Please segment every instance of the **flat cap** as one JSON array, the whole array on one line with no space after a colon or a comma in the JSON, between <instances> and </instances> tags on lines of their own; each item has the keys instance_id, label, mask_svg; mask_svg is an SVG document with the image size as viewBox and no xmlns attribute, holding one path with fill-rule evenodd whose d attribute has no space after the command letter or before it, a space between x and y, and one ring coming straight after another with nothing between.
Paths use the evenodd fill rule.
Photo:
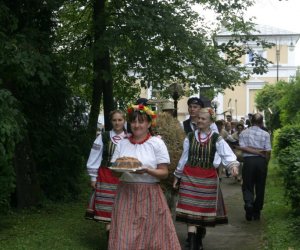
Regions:
<instances>
[{"instance_id":1,"label":"flat cap","mask_svg":"<svg viewBox=\"0 0 300 250\"><path fill-rule=\"evenodd\" d=\"M200 98L196 97L192 97L188 99L187 103L188 105L192 104L201 105L199 106L204 107L204 103L203 102Z\"/></svg>"}]
</instances>

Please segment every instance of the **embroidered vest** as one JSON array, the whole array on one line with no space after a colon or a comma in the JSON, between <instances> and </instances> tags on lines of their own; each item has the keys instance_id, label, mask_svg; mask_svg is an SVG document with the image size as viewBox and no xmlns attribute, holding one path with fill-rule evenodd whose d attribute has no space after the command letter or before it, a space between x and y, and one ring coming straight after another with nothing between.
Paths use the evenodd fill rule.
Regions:
<instances>
[{"instance_id":1,"label":"embroidered vest","mask_svg":"<svg viewBox=\"0 0 300 250\"><path fill-rule=\"evenodd\" d=\"M203 168L212 168L213 166L214 157L216 152L216 142L220 139L221 139L220 135L216 133L213 133L209 140L206 143L202 144L196 140L194 133L195 132L191 132L186 136L188 136L189 142L189 152L187 164L193 167L201 166Z\"/></svg>"},{"instance_id":2,"label":"embroidered vest","mask_svg":"<svg viewBox=\"0 0 300 250\"><path fill-rule=\"evenodd\" d=\"M116 147L116 144L113 143L110 137L110 132L108 131L106 131L102 133L103 148L102 161L101 165L104 166L109 166L111 159Z\"/></svg>"}]
</instances>

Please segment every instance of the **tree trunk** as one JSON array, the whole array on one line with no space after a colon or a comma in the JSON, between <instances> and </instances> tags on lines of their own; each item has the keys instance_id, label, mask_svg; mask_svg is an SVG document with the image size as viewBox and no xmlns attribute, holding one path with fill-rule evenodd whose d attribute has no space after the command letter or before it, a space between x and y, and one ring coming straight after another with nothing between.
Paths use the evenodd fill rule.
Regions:
<instances>
[{"instance_id":1,"label":"tree trunk","mask_svg":"<svg viewBox=\"0 0 300 250\"><path fill-rule=\"evenodd\" d=\"M106 20L107 16L105 10L106 0L101 1L97 0L94 0L93 7L94 40L94 44L93 53L94 54L93 63L94 76L93 83L93 92L92 96L91 109L89 117L89 121L88 130L90 138L93 139L95 138L99 113L102 94L105 93L103 97L104 101L104 108L105 116L108 117L110 110L114 107L110 105L112 98L112 81L108 48L104 42L104 34L106 26ZM105 119L105 126L110 123Z\"/></svg>"},{"instance_id":2,"label":"tree trunk","mask_svg":"<svg viewBox=\"0 0 300 250\"><path fill-rule=\"evenodd\" d=\"M36 169L35 162L32 156L32 151L30 146L30 142L27 134L22 141L16 147L14 159L14 165L16 177L16 189L12 199L13 205L18 208L22 208L34 206L38 205L41 199L41 191Z\"/></svg>"},{"instance_id":3,"label":"tree trunk","mask_svg":"<svg viewBox=\"0 0 300 250\"><path fill-rule=\"evenodd\" d=\"M110 112L116 108L115 103L113 97L113 80L112 78L110 61L109 50L108 52L107 50L105 59L106 65L106 71L108 74L108 78L105 82L103 92L103 104L104 110L105 126L105 130L107 130L107 131L112 129L111 123L109 119L109 116Z\"/></svg>"}]
</instances>

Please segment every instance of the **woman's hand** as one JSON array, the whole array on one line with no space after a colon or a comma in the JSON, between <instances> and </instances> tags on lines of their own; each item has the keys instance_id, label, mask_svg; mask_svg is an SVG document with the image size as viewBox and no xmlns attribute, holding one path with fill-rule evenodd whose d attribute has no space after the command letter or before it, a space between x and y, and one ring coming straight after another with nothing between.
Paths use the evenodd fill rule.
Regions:
<instances>
[{"instance_id":1,"label":"woman's hand","mask_svg":"<svg viewBox=\"0 0 300 250\"><path fill-rule=\"evenodd\" d=\"M166 179L168 176L168 165L163 163L159 164L158 164L156 169L148 166L142 166L142 169L138 170L134 171L136 172L132 172L130 173L138 174L142 174L146 173L150 175L159 179Z\"/></svg>"},{"instance_id":2,"label":"woman's hand","mask_svg":"<svg viewBox=\"0 0 300 250\"><path fill-rule=\"evenodd\" d=\"M178 189L179 187L179 177L178 179L175 175L174 177L173 186L174 189Z\"/></svg>"},{"instance_id":3,"label":"woman's hand","mask_svg":"<svg viewBox=\"0 0 300 250\"><path fill-rule=\"evenodd\" d=\"M238 169L238 165L233 165L235 166L232 166L230 170L231 170L232 177L233 176L235 176L233 177L238 176L238 171L239 173Z\"/></svg>"},{"instance_id":4,"label":"woman's hand","mask_svg":"<svg viewBox=\"0 0 300 250\"><path fill-rule=\"evenodd\" d=\"M91 187L94 189L96 189L96 181L91 181Z\"/></svg>"},{"instance_id":5,"label":"woman's hand","mask_svg":"<svg viewBox=\"0 0 300 250\"><path fill-rule=\"evenodd\" d=\"M142 169L137 170L130 173L138 174L141 174L148 173L148 167L146 166L142 166Z\"/></svg>"}]
</instances>

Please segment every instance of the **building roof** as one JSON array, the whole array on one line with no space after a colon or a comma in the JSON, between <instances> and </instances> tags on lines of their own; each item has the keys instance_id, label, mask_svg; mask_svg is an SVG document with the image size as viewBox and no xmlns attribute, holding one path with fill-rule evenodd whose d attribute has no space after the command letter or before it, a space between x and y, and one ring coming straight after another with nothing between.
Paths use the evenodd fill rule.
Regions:
<instances>
[{"instance_id":1,"label":"building roof","mask_svg":"<svg viewBox=\"0 0 300 250\"><path fill-rule=\"evenodd\" d=\"M257 31L250 32L254 35L269 36L278 36L278 35L282 36L289 35L287 36L294 35L300 35L299 33L294 32L278 28L267 25L257 24L256 23L255 28ZM232 34L232 32L224 28L222 28L220 32L219 32L217 36L221 37L222 36L231 36Z\"/></svg>"}]
</instances>

